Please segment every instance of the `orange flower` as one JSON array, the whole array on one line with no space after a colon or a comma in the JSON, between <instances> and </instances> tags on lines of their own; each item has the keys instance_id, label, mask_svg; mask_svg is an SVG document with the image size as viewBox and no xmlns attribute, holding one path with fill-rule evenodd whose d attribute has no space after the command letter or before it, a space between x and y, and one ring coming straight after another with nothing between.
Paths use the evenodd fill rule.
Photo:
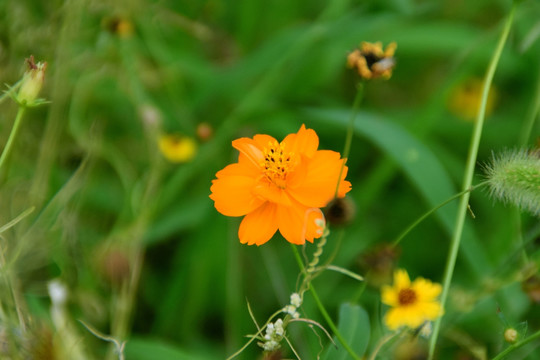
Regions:
<instances>
[{"instance_id":1,"label":"orange flower","mask_svg":"<svg viewBox=\"0 0 540 360\"><path fill-rule=\"evenodd\" d=\"M263 245L279 230L285 239L294 244L304 244L306 239L311 242L322 235L324 224L324 217L319 208L326 206L334 197L342 165L343 171L339 180L338 197L343 197L351 189L351 184L345 180L347 168L337 152L326 150L317 150L319 141L318 137L314 130L305 128L303 124L298 133L289 135L280 143L269 135L256 135L252 138L241 138L232 142L233 147L240 151L238 162L227 166L216 174L217 179L213 180L210 197L214 202L217 210L227 216L244 216L239 229L240 243Z\"/></svg>"}]
</instances>

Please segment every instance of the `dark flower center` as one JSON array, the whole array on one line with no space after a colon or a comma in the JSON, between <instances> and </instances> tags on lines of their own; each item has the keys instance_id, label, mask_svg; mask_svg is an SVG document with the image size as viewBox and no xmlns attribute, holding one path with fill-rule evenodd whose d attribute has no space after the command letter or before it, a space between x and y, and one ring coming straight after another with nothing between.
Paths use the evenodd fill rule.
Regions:
<instances>
[{"instance_id":1,"label":"dark flower center","mask_svg":"<svg viewBox=\"0 0 540 360\"><path fill-rule=\"evenodd\" d=\"M413 289L409 288L404 288L406 289L402 289L399 291L398 298L399 304L403 306L410 305L415 303L417 299L417 295L415 291Z\"/></svg>"},{"instance_id":2,"label":"dark flower center","mask_svg":"<svg viewBox=\"0 0 540 360\"><path fill-rule=\"evenodd\" d=\"M370 70L371 66L381 60L381 58L372 53L366 53L368 54L363 54L363 55L366 60L367 66Z\"/></svg>"}]
</instances>

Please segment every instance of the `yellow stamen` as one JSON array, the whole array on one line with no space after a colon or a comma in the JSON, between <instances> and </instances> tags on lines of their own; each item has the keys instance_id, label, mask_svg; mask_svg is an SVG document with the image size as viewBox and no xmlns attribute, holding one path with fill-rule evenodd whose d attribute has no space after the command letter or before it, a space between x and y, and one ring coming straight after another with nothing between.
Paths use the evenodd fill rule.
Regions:
<instances>
[{"instance_id":1,"label":"yellow stamen","mask_svg":"<svg viewBox=\"0 0 540 360\"><path fill-rule=\"evenodd\" d=\"M292 169L293 165L292 161L293 153L287 152L283 145L276 141L268 144L268 148L264 148L264 162L262 165L264 168L264 176L278 187L285 190L286 184L286 179L287 175Z\"/></svg>"}]
</instances>

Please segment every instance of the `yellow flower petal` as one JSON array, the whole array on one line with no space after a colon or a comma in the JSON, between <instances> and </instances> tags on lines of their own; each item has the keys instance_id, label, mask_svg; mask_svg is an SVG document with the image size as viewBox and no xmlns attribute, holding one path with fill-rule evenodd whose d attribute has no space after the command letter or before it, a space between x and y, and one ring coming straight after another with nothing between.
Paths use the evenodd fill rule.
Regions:
<instances>
[{"instance_id":1,"label":"yellow flower petal","mask_svg":"<svg viewBox=\"0 0 540 360\"><path fill-rule=\"evenodd\" d=\"M190 160L195 156L197 149L197 144L194 139L187 137L180 137L182 136L171 134L173 135L164 135L160 137L158 142L159 148L164 157L168 160L174 163L179 163L186 162Z\"/></svg>"},{"instance_id":2,"label":"yellow flower petal","mask_svg":"<svg viewBox=\"0 0 540 360\"><path fill-rule=\"evenodd\" d=\"M405 270L401 269L399 269L395 271L394 276L394 286L397 291L401 289L408 288L410 285L410 279L408 274Z\"/></svg>"}]
</instances>

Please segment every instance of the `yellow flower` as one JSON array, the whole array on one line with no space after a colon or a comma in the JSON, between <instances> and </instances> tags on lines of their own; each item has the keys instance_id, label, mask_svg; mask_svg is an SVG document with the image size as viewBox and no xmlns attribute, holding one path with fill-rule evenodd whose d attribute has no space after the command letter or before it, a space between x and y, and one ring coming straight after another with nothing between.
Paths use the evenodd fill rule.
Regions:
<instances>
[{"instance_id":1,"label":"yellow flower","mask_svg":"<svg viewBox=\"0 0 540 360\"><path fill-rule=\"evenodd\" d=\"M483 81L478 78L469 78L457 85L450 94L447 104L450 111L462 119L471 121L475 119L479 110L482 95ZM498 96L497 91L494 87L491 87L488 94L488 98L486 104L486 116L489 116L492 112Z\"/></svg>"},{"instance_id":2,"label":"yellow flower","mask_svg":"<svg viewBox=\"0 0 540 360\"><path fill-rule=\"evenodd\" d=\"M356 69L361 77L366 80L381 77L384 79L388 79L392 76L392 71L395 65L394 55L397 45L395 42L390 43L383 51L382 42L371 43L367 42L362 42L360 49L357 49L350 53L347 58L347 66Z\"/></svg>"},{"instance_id":3,"label":"yellow flower","mask_svg":"<svg viewBox=\"0 0 540 360\"><path fill-rule=\"evenodd\" d=\"M382 287L382 302L392 307L385 315L384 321L389 329L394 330L404 326L414 329L419 327L426 321L433 321L442 315L443 311L440 304L436 299L441 292L441 285L422 278L417 278L412 284L407 273L404 269L395 270L394 277L394 282L393 286L386 285Z\"/></svg>"},{"instance_id":4,"label":"yellow flower","mask_svg":"<svg viewBox=\"0 0 540 360\"><path fill-rule=\"evenodd\" d=\"M334 197L338 186L337 197L344 197L352 185L346 180L347 168L337 152L326 150L318 150L319 139L315 131L302 125L297 133L288 135L281 143L268 135L256 135L252 138L241 138L232 142L233 146L240 152L238 162L227 166L216 174L217 179L212 182L210 199L214 200L216 210L227 216L245 216L239 227L240 243L263 245L279 230L285 239L294 244L304 244L306 240L310 242L322 236L324 225L324 217L319 208L326 206Z\"/></svg>"},{"instance_id":5,"label":"yellow flower","mask_svg":"<svg viewBox=\"0 0 540 360\"><path fill-rule=\"evenodd\" d=\"M128 19L120 17L113 17L111 18L104 19L103 24L111 33L115 34L121 38L128 38L132 36L134 32L134 27L132 22Z\"/></svg>"},{"instance_id":6,"label":"yellow flower","mask_svg":"<svg viewBox=\"0 0 540 360\"><path fill-rule=\"evenodd\" d=\"M195 140L189 137L184 137L174 134L168 134L162 135L159 139L159 148L164 157L168 160L174 163L179 163L186 162L190 160L195 156L197 148L197 144Z\"/></svg>"}]
</instances>

